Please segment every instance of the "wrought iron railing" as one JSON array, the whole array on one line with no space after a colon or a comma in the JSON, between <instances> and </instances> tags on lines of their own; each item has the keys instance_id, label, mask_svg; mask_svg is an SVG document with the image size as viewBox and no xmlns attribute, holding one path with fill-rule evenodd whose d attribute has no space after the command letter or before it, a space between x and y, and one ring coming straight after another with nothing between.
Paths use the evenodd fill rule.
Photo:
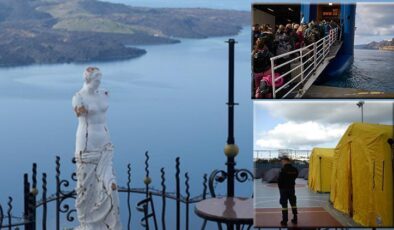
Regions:
<instances>
[{"instance_id":1,"label":"wrought iron railing","mask_svg":"<svg viewBox=\"0 0 394 230\"><path fill-rule=\"evenodd\" d=\"M330 51L330 49L341 36L337 28L330 30L329 34L317 41L299 49L288 52L271 58L271 62L272 92L272 98L286 98L296 90L302 88L314 73L316 70L327 57ZM275 78L275 72L278 72L282 68L289 65L295 65L294 67L290 67L290 69L279 77ZM285 77L290 79L282 85L277 88L275 83L274 83ZM283 60L283 57L286 61L282 63L278 63L279 60ZM286 60L289 56L291 60Z\"/></svg>"},{"instance_id":2,"label":"wrought iron railing","mask_svg":"<svg viewBox=\"0 0 394 230\"><path fill-rule=\"evenodd\" d=\"M171 218L175 218L175 229L189 229L190 225L190 205L198 202L209 197L223 196L217 194L216 188L219 183L225 182L228 178L223 170L215 170L209 175L204 173L202 185L202 192L198 196L191 197L190 190L190 180L189 173L185 172L182 177L180 167L180 157L175 158L175 192L167 192L165 167L160 169L160 189L151 186L149 163L150 158L147 151L145 154L145 176L144 181L145 187L135 188L131 186L131 163L127 167L127 181L126 186L118 186L119 193L126 194L127 216L127 226L124 226L125 229L131 229L133 208L131 206L131 194L140 194L145 195L144 199L137 203L137 210L141 211L139 221L140 225L145 229L170 229L167 225L167 202L172 199L175 203L175 212L171 211ZM55 166L55 193L49 196L47 195L48 187L46 173L42 173L41 179L42 189L40 195L38 192L37 164L33 162L30 182L28 173L24 174L24 209L22 217L17 217L13 215L13 198L9 197L6 210L0 205L0 229L18 229L23 226L25 230L45 229L64 229L64 225L76 223L76 210L66 202L76 198L75 189L68 189L76 180L76 173L72 172L70 180L62 178L61 169L61 158L56 155ZM249 170L245 169L235 169L235 180L241 183L253 180L253 175ZM48 213L54 213L55 219L54 226L48 226ZM159 215L154 209L154 202L158 200L162 201L158 206L160 209ZM54 203L54 210L49 210L48 205ZM181 186L181 176L185 185ZM71 161L75 164L75 158ZM153 197L160 198L155 200ZM184 189L181 193L181 187Z\"/></svg>"}]
</instances>

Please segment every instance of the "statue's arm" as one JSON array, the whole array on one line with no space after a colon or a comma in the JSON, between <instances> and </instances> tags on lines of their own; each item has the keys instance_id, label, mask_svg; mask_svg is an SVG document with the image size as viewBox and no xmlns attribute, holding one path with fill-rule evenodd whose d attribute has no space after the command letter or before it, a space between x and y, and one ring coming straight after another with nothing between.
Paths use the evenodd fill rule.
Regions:
<instances>
[{"instance_id":1,"label":"statue's arm","mask_svg":"<svg viewBox=\"0 0 394 230\"><path fill-rule=\"evenodd\" d=\"M74 111L75 112L77 117L83 116L87 114L87 110L84 105L83 105L81 96L77 94L73 96L72 100L72 104Z\"/></svg>"}]
</instances>

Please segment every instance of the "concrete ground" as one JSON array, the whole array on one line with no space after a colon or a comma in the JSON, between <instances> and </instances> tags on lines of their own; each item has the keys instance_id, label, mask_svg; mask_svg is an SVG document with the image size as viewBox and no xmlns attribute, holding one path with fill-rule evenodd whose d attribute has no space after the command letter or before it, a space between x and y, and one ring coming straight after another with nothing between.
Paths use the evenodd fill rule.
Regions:
<instances>
[{"instance_id":1,"label":"concrete ground","mask_svg":"<svg viewBox=\"0 0 394 230\"><path fill-rule=\"evenodd\" d=\"M394 93L392 92L369 91L365 90L350 88L342 88L338 87L324 86L312 85L303 96L303 98L312 99L319 99L323 98L324 99L330 98L337 99L361 99L370 98L377 99L394 98Z\"/></svg>"},{"instance_id":2,"label":"concrete ground","mask_svg":"<svg viewBox=\"0 0 394 230\"><path fill-rule=\"evenodd\" d=\"M307 181L303 179L296 179L296 190L298 213L298 225L293 225L290 221L292 218L292 213L289 208L289 218L288 227L326 227L324 228L333 227L339 228L354 227L360 227L350 217L334 209L329 202L329 193L316 193L309 190L307 185ZM254 224L255 228L264 227L281 227L280 222L282 218L281 209L279 202L279 191L276 183L270 183L262 182L260 178L254 181L254 207L255 211Z\"/></svg>"}]
</instances>

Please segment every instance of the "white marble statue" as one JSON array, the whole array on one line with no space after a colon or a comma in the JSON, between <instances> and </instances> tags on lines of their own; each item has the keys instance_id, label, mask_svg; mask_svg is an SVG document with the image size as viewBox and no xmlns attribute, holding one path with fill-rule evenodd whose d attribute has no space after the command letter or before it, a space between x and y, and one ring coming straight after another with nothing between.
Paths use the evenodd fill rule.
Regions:
<instances>
[{"instance_id":1,"label":"white marble statue","mask_svg":"<svg viewBox=\"0 0 394 230\"><path fill-rule=\"evenodd\" d=\"M84 85L74 96L72 100L72 105L79 121L76 136L76 148L75 153L77 169L76 208L80 226L75 229L80 230L115 230L122 229L120 221L119 210L119 201L116 183L112 165L113 149L106 123L106 112L109 106L108 99L108 92L104 90L99 89L102 75L99 69L95 67L88 67L83 74L84 81Z\"/></svg>"}]
</instances>

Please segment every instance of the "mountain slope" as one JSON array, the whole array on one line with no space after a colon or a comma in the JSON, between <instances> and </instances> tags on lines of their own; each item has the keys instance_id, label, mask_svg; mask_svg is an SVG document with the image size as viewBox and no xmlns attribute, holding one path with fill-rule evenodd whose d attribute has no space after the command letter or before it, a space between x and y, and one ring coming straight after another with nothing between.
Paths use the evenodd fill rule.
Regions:
<instances>
[{"instance_id":1,"label":"mountain slope","mask_svg":"<svg viewBox=\"0 0 394 230\"><path fill-rule=\"evenodd\" d=\"M0 66L24 65L38 63L50 63L83 62L125 59L137 57L147 52L137 48L131 48L130 45L163 44L180 42L173 37L185 38L204 38L214 36L234 35L239 32L242 26L249 23L250 13L246 12L208 9L169 9L134 7L124 5L91 0L0 0Z\"/></svg>"}]
</instances>

